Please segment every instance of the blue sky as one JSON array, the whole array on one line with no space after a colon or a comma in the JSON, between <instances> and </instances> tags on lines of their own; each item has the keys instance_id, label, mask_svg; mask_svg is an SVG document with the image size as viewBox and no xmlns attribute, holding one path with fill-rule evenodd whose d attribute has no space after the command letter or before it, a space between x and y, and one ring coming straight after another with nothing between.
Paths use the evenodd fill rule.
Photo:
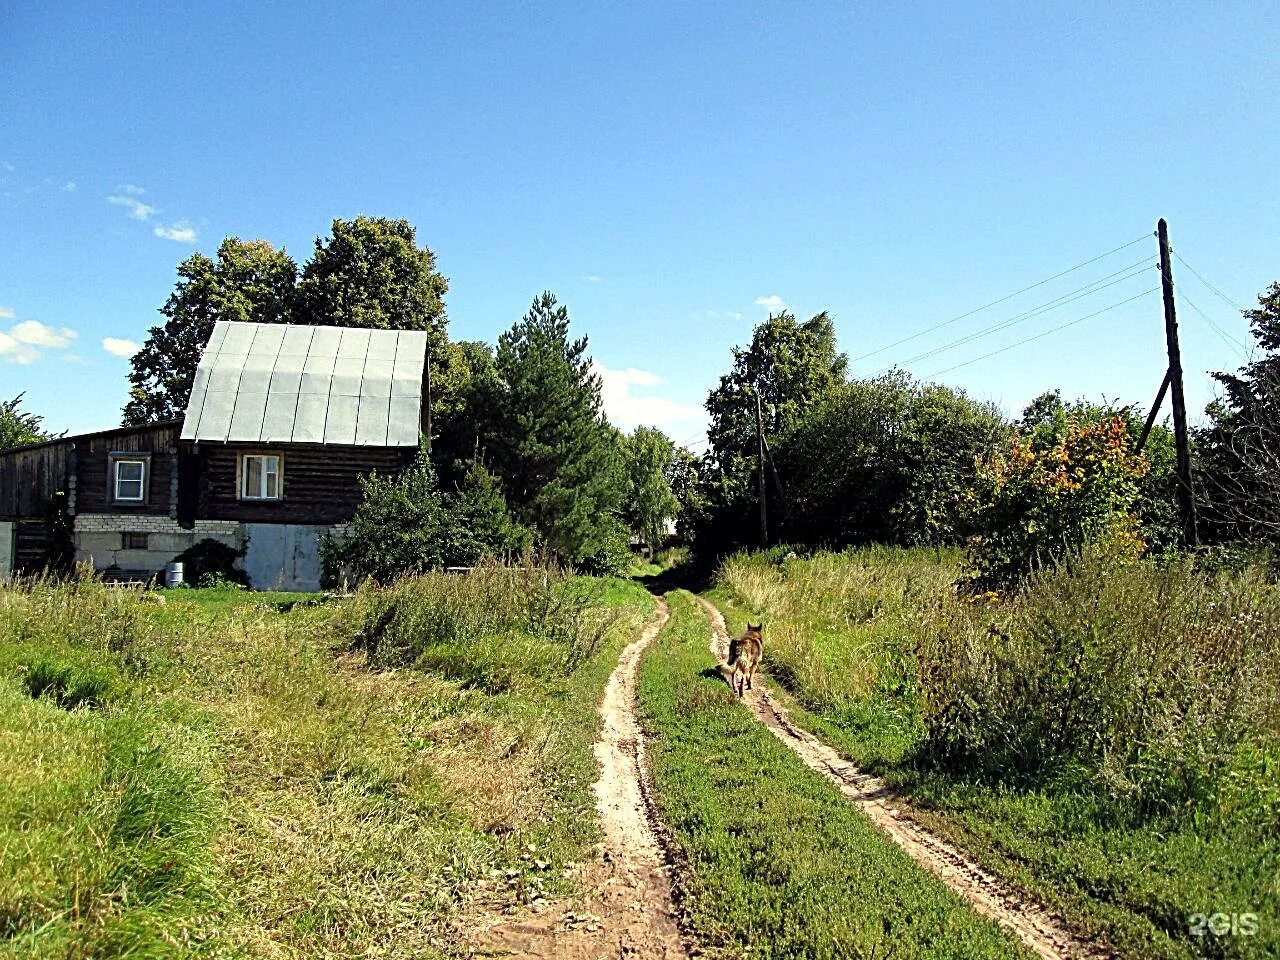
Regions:
<instances>
[{"instance_id":1,"label":"blue sky","mask_svg":"<svg viewBox=\"0 0 1280 960\"><path fill-rule=\"evenodd\" d=\"M699 437L701 400L771 304L834 313L843 349L855 358L1149 233L1165 215L1178 253L1227 297L1225 301L1175 262L1179 290L1227 334L1224 341L1187 302L1180 306L1191 407L1199 410L1212 392L1205 371L1238 365L1247 327L1227 300L1247 305L1280 274L1280 6L1216 1L1202 4L722 4L348 4L3 4L0 19L0 397L21 392L53 429L87 430L116 424L125 392L126 352L155 323L180 261L196 249L211 254L225 235L266 238L303 260L333 218L364 214L410 218L451 282L448 304L453 337L494 341L544 288L559 295L605 370L607 407L620 425L655 421L681 442ZM1163 374L1163 326L1154 292L1035 342L939 376L1013 413L1041 390L1148 404ZM946 344L1155 255L1153 238L1019 297L852 365L864 375ZM1155 269L907 368L927 376L1139 294L1158 282Z\"/></svg>"}]
</instances>

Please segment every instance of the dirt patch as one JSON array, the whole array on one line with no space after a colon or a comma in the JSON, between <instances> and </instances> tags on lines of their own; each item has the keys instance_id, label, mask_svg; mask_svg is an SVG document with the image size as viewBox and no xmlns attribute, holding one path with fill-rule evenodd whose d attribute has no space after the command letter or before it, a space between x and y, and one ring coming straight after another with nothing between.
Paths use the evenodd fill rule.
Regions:
<instances>
[{"instance_id":1,"label":"dirt patch","mask_svg":"<svg viewBox=\"0 0 1280 960\"><path fill-rule=\"evenodd\" d=\"M637 672L643 651L656 637L669 616L665 600L658 599L659 615L646 626L641 636L624 650L608 682L601 704L602 730L593 750L602 768L594 789L604 837L596 858L582 868L577 879L584 893L570 902L535 905L513 918L504 919L482 931L475 939L474 956L584 960L623 958L630 960L673 960L690 957L676 922L669 860L656 828L642 735L636 713Z\"/></svg>"},{"instance_id":2,"label":"dirt patch","mask_svg":"<svg viewBox=\"0 0 1280 960\"><path fill-rule=\"evenodd\" d=\"M914 818L909 804L887 782L859 770L826 744L791 722L784 707L762 686L746 693L744 701L756 717L810 768L826 777L880 829L914 860L932 872L963 897L981 914L1009 929L1034 953L1048 960L1110 957L1109 953L1072 935L1055 915L1016 892L950 844L926 830ZM729 638L723 616L713 604L699 597L712 625L710 648L722 676L729 681L729 671L725 664Z\"/></svg>"}]
</instances>

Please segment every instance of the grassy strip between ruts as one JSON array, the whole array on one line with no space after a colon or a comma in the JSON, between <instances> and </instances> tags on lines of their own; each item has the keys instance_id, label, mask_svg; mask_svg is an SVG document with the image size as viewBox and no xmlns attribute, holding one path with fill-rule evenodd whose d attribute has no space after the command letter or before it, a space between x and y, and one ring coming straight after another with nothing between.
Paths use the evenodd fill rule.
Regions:
<instances>
[{"instance_id":1,"label":"grassy strip between ruts","mask_svg":"<svg viewBox=\"0 0 1280 960\"><path fill-rule=\"evenodd\" d=\"M1068 917L1085 937L1106 938L1121 956L1139 958L1279 956L1280 834L1244 811L1223 810L1135 822L1118 818L1087 790L1005 786L926 767L914 759L923 732L904 665L916 637L947 602L957 565L943 553L876 549L785 560L759 554L739 559L708 595L724 613L731 631L740 631L747 621L766 620L766 662L795 723L830 743L851 760L897 784L915 803L920 821Z\"/></svg>"},{"instance_id":2,"label":"grassy strip between ruts","mask_svg":"<svg viewBox=\"0 0 1280 960\"><path fill-rule=\"evenodd\" d=\"M708 623L691 595L680 590L669 595L672 619L642 664L639 697L650 740L651 766L661 814L683 855L682 898L692 930L702 944L725 955L779 958L915 957L946 958L1026 956L1019 943L993 923L978 916L958 897L880 834L837 790L807 768L739 704L714 669L708 650Z\"/></svg>"},{"instance_id":3,"label":"grassy strip between ruts","mask_svg":"<svg viewBox=\"0 0 1280 960\"><path fill-rule=\"evenodd\" d=\"M191 590L168 593L165 606L149 596L88 583L0 589L0 956L53 958L130 956L419 957L449 953L459 946L452 922L461 910L498 908L564 887L563 872L594 841L591 744L598 726L597 701L618 653L652 608L651 598L634 584L614 580L593 593L593 604L623 613L600 643L570 668L547 669L553 643L518 632L453 642L446 665L427 659L402 669L371 669L364 658L343 651L368 597L322 605L313 597ZM472 662L498 685L477 685ZM432 607L439 598L427 591L415 601Z\"/></svg>"}]
</instances>

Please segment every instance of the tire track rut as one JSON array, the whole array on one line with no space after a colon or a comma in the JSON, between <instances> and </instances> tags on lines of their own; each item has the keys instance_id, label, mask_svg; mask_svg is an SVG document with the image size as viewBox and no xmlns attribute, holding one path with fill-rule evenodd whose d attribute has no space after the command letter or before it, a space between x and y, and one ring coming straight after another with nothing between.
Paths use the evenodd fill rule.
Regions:
<instances>
[{"instance_id":1,"label":"tire track rut","mask_svg":"<svg viewBox=\"0 0 1280 960\"><path fill-rule=\"evenodd\" d=\"M791 722L785 708L765 689L747 691L743 702L764 725L811 769L827 778L883 832L918 863L928 869L971 904L976 911L1014 933L1030 950L1046 960L1072 960L1078 958L1101 960L1112 954L1080 939L1066 929L1059 917L1017 892L952 845L928 831L914 819L908 802L885 781L859 770L828 745ZM697 596L712 623L710 648L722 676L727 676L726 659L729 637L723 616L711 602Z\"/></svg>"}]
</instances>

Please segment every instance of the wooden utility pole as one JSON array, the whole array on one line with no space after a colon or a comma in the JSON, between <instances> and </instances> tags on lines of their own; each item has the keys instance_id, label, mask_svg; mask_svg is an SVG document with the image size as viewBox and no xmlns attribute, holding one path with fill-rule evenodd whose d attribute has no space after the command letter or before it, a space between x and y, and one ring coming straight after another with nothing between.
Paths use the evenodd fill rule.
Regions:
<instances>
[{"instance_id":1,"label":"wooden utility pole","mask_svg":"<svg viewBox=\"0 0 1280 960\"><path fill-rule=\"evenodd\" d=\"M1172 407L1177 459L1177 496L1182 519L1185 545L1192 547L1198 545L1198 528L1194 494L1181 358L1180 354L1168 233L1166 221L1161 217L1157 226L1169 366L1167 376L1172 395Z\"/></svg>"},{"instance_id":2,"label":"wooden utility pole","mask_svg":"<svg viewBox=\"0 0 1280 960\"><path fill-rule=\"evenodd\" d=\"M761 403L759 393L755 390L755 417L758 447L758 489L760 516L761 540L761 547L768 547L767 504L767 489L765 469L766 456Z\"/></svg>"}]
</instances>

